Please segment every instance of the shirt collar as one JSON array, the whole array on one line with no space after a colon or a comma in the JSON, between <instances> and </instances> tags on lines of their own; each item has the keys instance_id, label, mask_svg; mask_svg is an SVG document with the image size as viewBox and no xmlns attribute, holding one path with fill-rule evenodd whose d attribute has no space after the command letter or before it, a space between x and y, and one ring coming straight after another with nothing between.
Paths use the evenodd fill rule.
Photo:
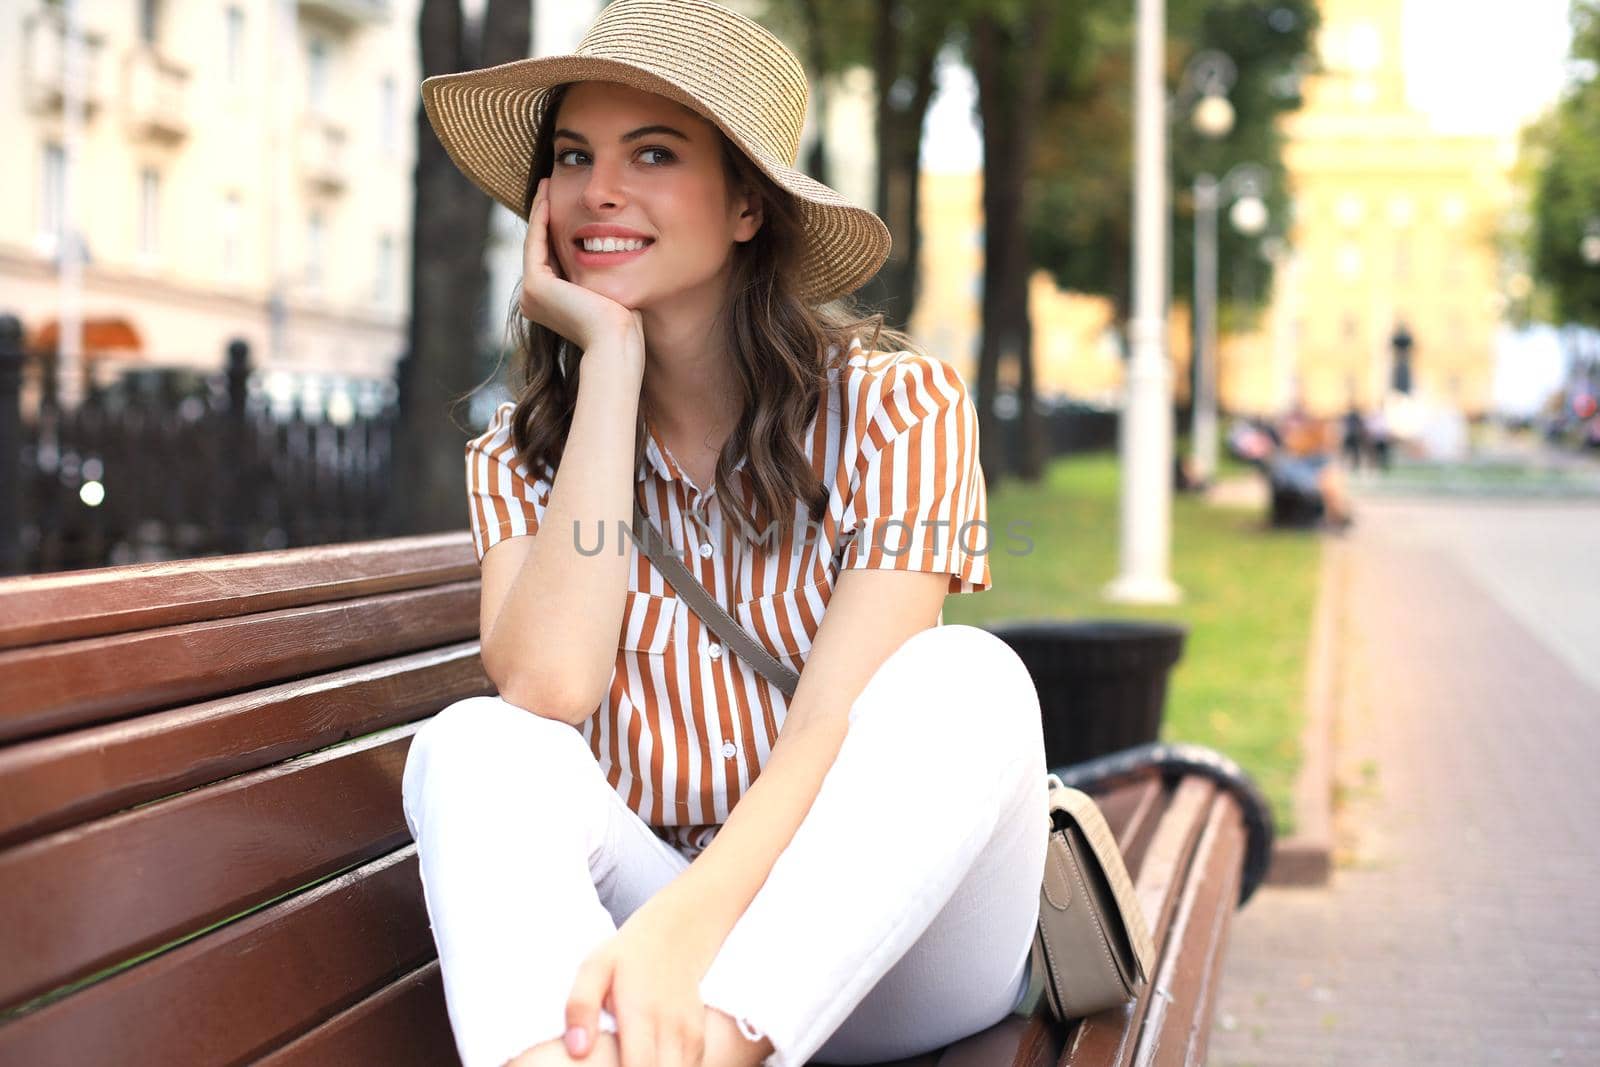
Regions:
<instances>
[{"instance_id":1,"label":"shirt collar","mask_svg":"<svg viewBox=\"0 0 1600 1067\"><path fill-rule=\"evenodd\" d=\"M648 472L653 468L664 481L687 480L662 441L647 416L641 416L645 429L645 440L643 453L636 471L636 482L644 480ZM733 467L734 472L746 467L747 456L742 456Z\"/></svg>"}]
</instances>

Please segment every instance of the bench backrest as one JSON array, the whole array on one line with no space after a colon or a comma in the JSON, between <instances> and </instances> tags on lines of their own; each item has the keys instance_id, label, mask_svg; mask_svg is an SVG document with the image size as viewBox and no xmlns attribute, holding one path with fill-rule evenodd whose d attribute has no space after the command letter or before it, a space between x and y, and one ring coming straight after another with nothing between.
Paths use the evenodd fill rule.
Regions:
<instances>
[{"instance_id":1,"label":"bench backrest","mask_svg":"<svg viewBox=\"0 0 1600 1067\"><path fill-rule=\"evenodd\" d=\"M400 778L411 735L420 722L453 700L494 691L477 656L479 570L466 532L0 579L0 985L0 1062L15 1064L313 1062L449 1063L454 1056L414 854L401 807Z\"/></svg>"}]
</instances>

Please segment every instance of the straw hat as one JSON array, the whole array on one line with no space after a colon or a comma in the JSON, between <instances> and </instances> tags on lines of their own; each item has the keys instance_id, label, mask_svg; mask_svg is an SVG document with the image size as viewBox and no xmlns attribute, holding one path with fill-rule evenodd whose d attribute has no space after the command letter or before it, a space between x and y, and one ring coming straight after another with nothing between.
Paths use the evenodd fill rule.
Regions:
<instances>
[{"instance_id":1,"label":"straw hat","mask_svg":"<svg viewBox=\"0 0 1600 1067\"><path fill-rule=\"evenodd\" d=\"M710 120L773 181L796 197L806 229L800 292L810 303L820 303L856 290L875 274L888 255L892 238L881 219L795 168L809 93L805 71L793 53L757 22L707 0L615 0L602 9L573 54L525 59L471 71L429 77L420 84L423 106L435 133L453 161L472 182L521 218L536 134L552 87L575 81L616 81L670 98Z\"/></svg>"}]
</instances>

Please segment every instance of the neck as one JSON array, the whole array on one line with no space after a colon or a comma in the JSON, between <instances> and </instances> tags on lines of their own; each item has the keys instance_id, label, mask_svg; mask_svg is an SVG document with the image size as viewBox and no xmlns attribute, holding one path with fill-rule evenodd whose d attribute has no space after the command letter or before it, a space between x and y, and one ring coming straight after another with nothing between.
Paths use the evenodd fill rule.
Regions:
<instances>
[{"instance_id":1,"label":"neck","mask_svg":"<svg viewBox=\"0 0 1600 1067\"><path fill-rule=\"evenodd\" d=\"M646 355L640 402L653 427L674 440L718 449L743 412L740 391L722 323L725 312L718 302L685 298L643 312Z\"/></svg>"}]
</instances>

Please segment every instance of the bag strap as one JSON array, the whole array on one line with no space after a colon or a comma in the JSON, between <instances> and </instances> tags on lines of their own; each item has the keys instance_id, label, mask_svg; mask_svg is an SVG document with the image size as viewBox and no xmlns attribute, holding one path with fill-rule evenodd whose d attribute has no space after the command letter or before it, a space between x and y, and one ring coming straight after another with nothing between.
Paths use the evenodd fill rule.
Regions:
<instances>
[{"instance_id":1,"label":"bag strap","mask_svg":"<svg viewBox=\"0 0 1600 1067\"><path fill-rule=\"evenodd\" d=\"M636 497L633 503L633 536L641 549L681 597L687 601L696 614L722 641L788 697L792 697L798 682L799 675L772 656L727 612L692 574L657 526L645 516Z\"/></svg>"}]
</instances>

